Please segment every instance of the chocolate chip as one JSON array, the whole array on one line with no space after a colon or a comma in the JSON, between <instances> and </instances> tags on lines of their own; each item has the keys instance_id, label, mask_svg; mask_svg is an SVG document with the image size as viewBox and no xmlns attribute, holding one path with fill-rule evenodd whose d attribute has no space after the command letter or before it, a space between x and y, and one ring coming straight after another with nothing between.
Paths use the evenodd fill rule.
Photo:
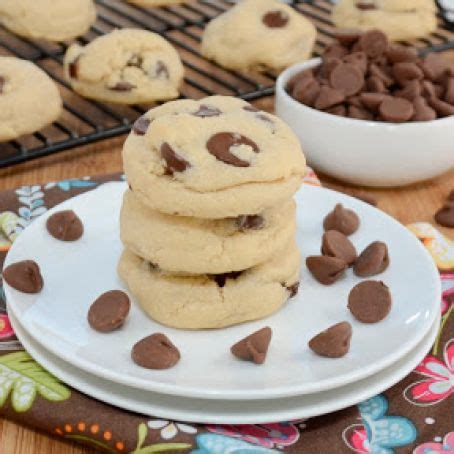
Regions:
<instances>
[{"instance_id":1,"label":"chocolate chip","mask_svg":"<svg viewBox=\"0 0 454 454\"><path fill-rule=\"evenodd\" d=\"M100 295L92 304L88 313L88 322L93 329L100 332L110 332L120 328L123 324L130 310L130 301L128 295L122 291L118 290L111 290Z\"/></svg>"},{"instance_id":2,"label":"chocolate chip","mask_svg":"<svg viewBox=\"0 0 454 454\"><path fill-rule=\"evenodd\" d=\"M285 27L289 20L289 17L285 11L278 10L268 12L262 17L262 21L267 27L272 28L280 28Z\"/></svg>"},{"instance_id":3,"label":"chocolate chip","mask_svg":"<svg viewBox=\"0 0 454 454\"><path fill-rule=\"evenodd\" d=\"M347 115L352 118L363 120L367 120L369 121L374 119L373 115L365 109L357 107L353 105L352 105L348 107Z\"/></svg>"},{"instance_id":4,"label":"chocolate chip","mask_svg":"<svg viewBox=\"0 0 454 454\"><path fill-rule=\"evenodd\" d=\"M375 76L376 77L382 81L385 87L389 87L394 84L394 81L391 76L387 73L383 67L381 67L374 63L369 64L369 73L371 77Z\"/></svg>"},{"instance_id":5,"label":"chocolate chip","mask_svg":"<svg viewBox=\"0 0 454 454\"><path fill-rule=\"evenodd\" d=\"M228 279L236 280L242 273L242 271L234 271L236 272L232 272L220 274L214 274L209 276L216 282L216 283L220 288L224 287Z\"/></svg>"},{"instance_id":6,"label":"chocolate chip","mask_svg":"<svg viewBox=\"0 0 454 454\"><path fill-rule=\"evenodd\" d=\"M344 57L348 52L348 48L345 47L336 42L334 42L330 44L324 49L323 56L325 58L335 57L340 58Z\"/></svg>"},{"instance_id":7,"label":"chocolate chip","mask_svg":"<svg viewBox=\"0 0 454 454\"><path fill-rule=\"evenodd\" d=\"M231 348L231 353L236 357L242 360L252 362L256 364L263 364L265 360L272 335L272 331L270 327L265 327L248 336L236 343Z\"/></svg>"},{"instance_id":8,"label":"chocolate chip","mask_svg":"<svg viewBox=\"0 0 454 454\"><path fill-rule=\"evenodd\" d=\"M158 60L156 64L155 73L155 77L159 78L163 77L167 79L169 79L169 72L168 68L163 61L159 60Z\"/></svg>"},{"instance_id":9,"label":"chocolate chip","mask_svg":"<svg viewBox=\"0 0 454 454\"><path fill-rule=\"evenodd\" d=\"M454 228L454 202L448 200L443 207L438 210L434 216L437 223L445 227Z\"/></svg>"},{"instance_id":10,"label":"chocolate chip","mask_svg":"<svg viewBox=\"0 0 454 454\"><path fill-rule=\"evenodd\" d=\"M341 64L334 68L330 75L329 80L330 84L332 87L341 91L347 96L354 95L360 91L364 83L364 76L357 66L351 65L353 64Z\"/></svg>"},{"instance_id":11,"label":"chocolate chip","mask_svg":"<svg viewBox=\"0 0 454 454\"><path fill-rule=\"evenodd\" d=\"M289 298L293 298L294 297L298 294L300 282L297 282L289 286L284 285L284 286L287 290L289 293Z\"/></svg>"},{"instance_id":12,"label":"chocolate chip","mask_svg":"<svg viewBox=\"0 0 454 454\"><path fill-rule=\"evenodd\" d=\"M412 103L406 99L394 97L387 97L381 104L379 108L379 112L382 118L387 121L398 123L407 121L411 119L414 114L414 108Z\"/></svg>"},{"instance_id":13,"label":"chocolate chip","mask_svg":"<svg viewBox=\"0 0 454 454\"><path fill-rule=\"evenodd\" d=\"M441 79L445 75L449 69L448 62L440 55L434 52L432 52L427 54L422 63L421 67L426 77L432 81L437 81Z\"/></svg>"},{"instance_id":14,"label":"chocolate chip","mask_svg":"<svg viewBox=\"0 0 454 454\"><path fill-rule=\"evenodd\" d=\"M360 37L359 42L363 51L371 58L376 58L382 55L387 50L388 46L388 39L386 35L382 31L378 30L370 30L365 33Z\"/></svg>"},{"instance_id":15,"label":"chocolate chip","mask_svg":"<svg viewBox=\"0 0 454 454\"><path fill-rule=\"evenodd\" d=\"M251 105L248 105L243 107L243 110L250 112L259 112L259 109L258 109ZM302 73L300 73L296 76L301 76Z\"/></svg>"},{"instance_id":16,"label":"chocolate chip","mask_svg":"<svg viewBox=\"0 0 454 454\"><path fill-rule=\"evenodd\" d=\"M79 61L82 55L78 55L73 61L69 63L68 68L68 70L70 78L74 79L78 79Z\"/></svg>"},{"instance_id":17,"label":"chocolate chip","mask_svg":"<svg viewBox=\"0 0 454 454\"><path fill-rule=\"evenodd\" d=\"M332 114L340 116L345 116L346 114L346 107L343 105L338 105L325 110L327 111L325 112Z\"/></svg>"},{"instance_id":18,"label":"chocolate chip","mask_svg":"<svg viewBox=\"0 0 454 454\"><path fill-rule=\"evenodd\" d=\"M375 323L384 319L390 313L392 302L392 298L388 287L383 282L368 280L357 284L350 292L348 299L348 308L356 319L364 323Z\"/></svg>"},{"instance_id":19,"label":"chocolate chip","mask_svg":"<svg viewBox=\"0 0 454 454\"><path fill-rule=\"evenodd\" d=\"M448 103L452 105L454 105L454 77L448 77L445 84L446 85L445 90L444 100Z\"/></svg>"},{"instance_id":20,"label":"chocolate chip","mask_svg":"<svg viewBox=\"0 0 454 454\"><path fill-rule=\"evenodd\" d=\"M362 108L363 106L360 96L356 95L354 96L349 97L346 99L346 103L349 105L351 105Z\"/></svg>"},{"instance_id":21,"label":"chocolate chip","mask_svg":"<svg viewBox=\"0 0 454 454\"><path fill-rule=\"evenodd\" d=\"M322 240L321 253L328 256L336 257L345 261L348 265L352 265L356 261L357 257L357 253L355 248L348 238L343 234L335 230L329 230L323 234Z\"/></svg>"},{"instance_id":22,"label":"chocolate chip","mask_svg":"<svg viewBox=\"0 0 454 454\"><path fill-rule=\"evenodd\" d=\"M416 79L419 80L423 79L424 75L423 71L418 67L416 63L410 62L395 63L392 69L395 80L403 87L408 81Z\"/></svg>"},{"instance_id":23,"label":"chocolate chip","mask_svg":"<svg viewBox=\"0 0 454 454\"><path fill-rule=\"evenodd\" d=\"M180 359L180 353L176 346L169 340L167 336L161 333L155 333L139 341L133 346L131 355L134 362L140 366L149 369L156 369L160 370L170 368L177 364Z\"/></svg>"},{"instance_id":24,"label":"chocolate chip","mask_svg":"<svg viewBox=\"0 0 454 454\"><path fill-rule=\"evenodd\" d=\"M336 324L321 332L311 339L308 344L309 348L315 353L320 356L332 358L339 358L344 356L348 353L350 346L350 342L352 334L352 328L350 323L344 321Z\"/></svg>"},{"instance_id":25,"label":"chocolate chip","mask_svg":"<svg viewBox=\"0 0 454 454\"><path fill-rule=\"evenodd\" d=\"M371 10L375 10L377 9L376 5L373 2L360 0L356 2L356 8L364 11Z\"/></svg>"},{"instance_id":26,"label":"chocolate chip","mask_svg":"<svg viewBox=\"0 0 454 454\"><path fill-rule=\"evenodd\" d=\"M379 77L375 76L370 76L366 81L366 85L368 90L372 92L383 93L388 93L388 91L386 88L384 83Z\"/></svg>"},{"instance_id":27,"label":"chocolate chip","mask_svg":"<svg viewBox=\"0 0 454 454\"><path fill-rule=\"evenodd\" d=\"M423 80L422 82L421 80L422 95L428 98L434 97L436 96L436 92L434 84L431 81L427 80Z\"/></svg>"},{"instance_id":28,"label":"chocolate chip","mask_svg":"<svg viewBox=\"0 0 454 454\"><path fill-rule=\"evenodd\" d=\"M341 103L345 100L345 96L343 92L337 89L326 86L322 86L318 96L317 97L314 105L316 109L323 110L329 108L333 106Z\"/></svg>"},{"instance_id":29,"label":"chocolate chip","mask_svg":"<svg viewBox=\"0 0 454 454\"><path fill-rule=\"evenodd\" d=\"M309 106L313 106L314 103L319 94L321 88L320 83L316 80L312 78L306 80L304 79L298 81L295 85L292 92L292 97L298 101Z\"/></svg>"},{"instance_id":30,"label":"chocolate chip","mask_svg":"<svg viewBox=\"0 0 454 454\"><path fill-rule=\"evenodd\" d=\"M192 115L203 118L208 117L212 117L221 115L222 112L216 107L203 104L199 106L199 109Z\"/></svg>"},{"instance_id":31,"label":"chocolate chip","mask_svg":"<svg viewBox=\"0 0 454 454\"><path fill-rule=\"evenodd\" d=\"M306 266L316 280L322 284L326 285L330 285L332 284L342 277L348 267L345 261L336 257L324 256L310 256L306 258Z\"/></svg>"},{"instance_id":32,"label":"chocolate chip","mask_svg":"<svg viewBox=\"0 0 454 454\"><path fill-rule=\"evenodd\" d=\"M191 167L191 164L183 158L177 154L167 142L164 142L161 146L160 150L162 158L166 161L166 172L168 175L172 175L176 172L183 172L187 169Z\"/></svg>"},{"instance_id":33,"label":"chocolate chip","mask_svg":"<svg viewBox=\"0 0 454 454\"><path fill-rule=\"evenodd\" d=\"M357 67L358 67L363 74L367 71L367 57L365 53L361 51L359 52L355 52L345 56L342 60L346 63L349 63Z\"/></svg>"},{"instance_id":34,"label":"chocolate chip","mask_svg":"<svg viewBox=\"0 0 454 454\"><path fill-rule=\"evenodd\" d=\"M118 81L114 86L110 86L108 87L110 90L124 92L133 90L136 86L126 81Z\"/></svg>"},{"instance_id":35,"label":"chocolate chip","mask_svg":"<svg viewBox=\"0 0 454 454\"><path fill-rule=\"evenodd\" d=\"M422 88L420 83L418 80L414 79L415 80L411 80L406 83L403 89L395 92L395 96L398 97L404 98L410 101L412 101L421 96Z\"/></svg>"},{"instance_id":36,"label":"chocolate chip","mask_svg":"<svg viewBox=\"0 0 454 454\"><path fill-rule=\"evenodd\" d=\"M46 220L46 227L49 233L55 238L62 241L76 241L83 235L84 229L82 222L73 210L63 210L65 211L60 211L53 214Z\"/></svg>"},{"instance_id":37,"label":"chocolate chip","mask_svg":"<svg viewBox=\"0 0 454 454\"><path fill-rule=\"evenodd\" d=\"M412 118L413 121L428 121L437 119L437 114L435 110L430 107L427 102L423 97L418 97L413 100L413 104L415 112Z\"/></svg>"},{"instance_id":38,"label":"chocolate chip","mask_svg":"<svg viewBox=\"0 0 454 454\"><path fill-rule=\"evenodd\" d=\"M3 92L4 84L5 86L6 81L5 77L0 75L0 94L4 93Z\"/></svg>"},{"instance_id":39,"label":"chocolate chip","mask_svg":"<svg viewBox=\"0 0 454 454\"><path fill-rule=\"evenodd\" d=\"M337 66L342 63L342 60L338 58L334 57L324 58L318 70L317 76L324 78L328 78L333 69Z\"/></svg>"},{"instance_id":40,"label":"chocolate chip","mask_svg":"<svg viewBox=\"0 0 454 454\"><path fill-rule=\"evenodd\" d=\"M334 35L337 40L340 44L344 46L349 47L359 40L360 36L362 35L362 31L355 29L345 29L341 30L336 30Z\"/></svg>"},{"instance_id":41,"label":"chocolate chip","mask_svg":"<svg viewBox=\"0 0 454 454\"><path fill-rule=\"evenodd\" d=\"M143 63L143 57L139 54L133 54L128 61L127 60L126 66L132 67L136 67L141 68Z\"/></svg>"},{"instance_id":42,"label":"chocolate chip","mask_svg":"<svg viewBox=\"0 0 454 454\"><path fill-rule=\"evenodd\" d=\"M441 100L436 97L432 97L428 100L430 105L441 117L454 115L454 105L448 104L448 103Z\"/></svg>"},{"instance_id":43,"label":"chocolate chip","mask_svg":"<svg viewBox=\"0 0 454 454\"><path fill-rule=\"evenodd\" d=\"M225 132L214 134L207 142L206 146L210 154L216 157L218 160L230 165L237 167L249 167L250 163L239 158L232 153L230 149L237 146L244 145L251 147L254 152L258 153L259 151L257 144L250 139L237 133Z\"/></svg>"},{"instance_id":44,"label":"chocolate chip","mask_svg":"<svg viewBox=\"0 0 454 454\"><path fill-rule=\"evenodd\" d=\"M24 293L35 294L40 292L43 286L43 281L38 264L31 260L24 260L12 264L6 267L3 271L3 280L9 285L15 289Z\"/></svg>"},{"instance_id":45,"label":"chocolate chip","mask_svg":"<svg viewBox=\"0 0 454 454\"><path fill-rule=\"evenodd\" d=\"M258 230L263 229L265 225L265 221L263 217L259 215L242 215L237 218L236 221L239 230Z\"/></svg>"},{"instance_id":46,"label":"chocolate chip","mask_svg":"<svg viewBox=\"0 0 454 454\"><path fill-rule=\"evenodd\" d=\"M388 59L391 63L410 62L415 62L418 58L417 50L415 48L398 44L391 44L386 51L386 55Z\"/></svg>"},{"instance_id":47,"label":"chocolate chip","mask_svg":"<svg viewBox=\"0 0 454 454\"><path fill-rule=\"evenodd\" d=\"M132 128L134 133L138 135L145 135L152 120L145 115L143 115L137 119L134 123Z\"/></svg>"},{"instance_id":48,"label":"chocolate chip","mask_svg":"<svg viewBox=\"0 0 454 454\"><path fill-rule=\"evenodd\" d=\"M388 250L386 244L379 241L375 241L368 246L359 256L354 265L353 270L356 275L362 277L369 277L383 272L389 265L389 259Z\"/></svg>"},{"instance_id":49,"label":"chocolate chip","mask_svg":"<svg viewBox=\"0 0 454 454\"><path fill-rule=\"evenodd\" d=\"M384 100L387 96L387 95L383 93L371 92L364 92L360 94L360 96L361 102L370 110L374 112L377 112L380 105Z\"/></svg>"},{"instance_id":50,"label":"chocolate chip","mask_svg":"<svg viewBox=\"0 0 454 454\"><path fill-rule=\"evenodd\" d=\"M332 211L326 215L323 222L323 226L325 231L330 230L336 230L342 233L347 236L352 234L359 229L360 221L358 215L352 210L344 208L342 204L337 204Z\"/></svg>"}]
</instances>

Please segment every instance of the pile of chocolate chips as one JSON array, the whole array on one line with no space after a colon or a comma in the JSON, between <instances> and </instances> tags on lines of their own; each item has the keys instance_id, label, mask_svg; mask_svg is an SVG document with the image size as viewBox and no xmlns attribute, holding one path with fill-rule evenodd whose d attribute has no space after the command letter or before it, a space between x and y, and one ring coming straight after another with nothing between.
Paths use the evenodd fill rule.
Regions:
<instances>
[{"instance_id":1,"label":"pile of chocolate chips","mask_svg":"<svg viewBox=\"0 0 454 454\"><path fill-rule=\"evenodd\" d=\"M338 32L337 40L327 47L322 57L322 63L317 69L300 72L290 80L286 88L288 93L296 100L308 106L333 114L357 119L383 121L396 123L412 121L428 121L447 116L454 115L454 65L450 64L441 56L435 53L430 53L421 59L415 48L402 45L389 43L385 34L378 30L372 30L364 33L353 31Z\"/></svg>"}]
</instances>

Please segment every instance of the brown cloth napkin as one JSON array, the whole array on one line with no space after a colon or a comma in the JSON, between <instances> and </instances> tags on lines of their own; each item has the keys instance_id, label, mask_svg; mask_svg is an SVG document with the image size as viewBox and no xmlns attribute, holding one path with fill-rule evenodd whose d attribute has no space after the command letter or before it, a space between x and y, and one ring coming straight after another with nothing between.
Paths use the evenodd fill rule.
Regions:
<instances>
[{"instance_id":1,"label":"brown cloth napkin","mask_svg":"<svg viewBox=\"0 0 454 454\"><path fill-rule=\"evenodd\" d=\"M103 452L146 454L163 452L205 454L253 454L279 452L316 454L353 452L378 454L399 453L434 454L454 454L454 407L452 397L454 390L454 318L451 314L454 301L454 245L428 224L416 224L410 227L422 240L434 257L440 269L444 292L441 306L442 320L438 337L433 349L416 369L402 381L384 393L353 407L327 415L307 420L241 426L231 425L203 425L162 420L133 413L108 405L87 396L59 381L35 362L22 348L15 336L8 319L3 291L0 284L0 415L9 419L66 439L82 443ZM0 193L0 270L11 243L29 223L55 205L69 198L92 189L105 181L123 180L121 173L95 178L84 178L24 187ZM316 176L310 171L306 183L318 184Z\"/></svg>"}]
</instances>

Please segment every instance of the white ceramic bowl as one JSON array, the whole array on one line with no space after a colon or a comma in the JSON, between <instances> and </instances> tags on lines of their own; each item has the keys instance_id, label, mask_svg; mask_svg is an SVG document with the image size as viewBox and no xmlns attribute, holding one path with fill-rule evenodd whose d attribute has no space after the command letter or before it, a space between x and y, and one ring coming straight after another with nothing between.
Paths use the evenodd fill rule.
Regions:
<instances>
[{"instance_id":1,"label":"white ceramic bowl","mask_svg":"<svg viewBox=\"0 0 454 454\"><path fill-rule=\"evenodd\" d=\"M412 122L401 124L395 124L346 118L322 112L299 103L286 93L285 87L292 76L304 69L314 68L320 64L321 60L317 58L293 66L285 70L279 77L276 84L276 113L287 122L299 138L309 164L318 170L346 182L368 186L401 186L434 177L454 167L454 116L427 122Z\"/></svg>"}]
</instances>

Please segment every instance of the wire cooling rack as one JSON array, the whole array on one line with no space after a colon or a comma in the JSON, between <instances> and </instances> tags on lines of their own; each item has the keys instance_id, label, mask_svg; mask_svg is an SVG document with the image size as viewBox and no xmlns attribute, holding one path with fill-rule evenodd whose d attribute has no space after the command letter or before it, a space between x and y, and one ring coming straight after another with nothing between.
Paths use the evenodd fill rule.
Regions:
<instances>
[{"instance_id":1,"label":"wire cooling rack","mask_svg":"<svg viewBox=\"0 0 454 454\"><path fill-rule=\"evenodd\" d=\"M237 96L249 101L273 95L275 78L271 73L247 74L226 70L200 56L199 47L204 27L213 18L229 8L232 4L222 0L199 0L189 4L162 8L143 9L121 0L96 0L99 18L87 34L76 41L83 45L115 28L130 27L144 28L160 34L176 47L187 70L180 96L196 99L214 94ZM55 80L61 91L64 102L64 112L58 121L40 131L0 145L0 167L4 167L93 142L127 133L135 119L151 106L118 106L87 100L73 92L63 77L62 60L69 43L52 44L20 38L0 27L0 55L12 55L33 61ZM314 54L319 53L333 35L333 27L330 21L331 3L327 0L294 0L292 6L314 22L319 31ZM429 52L454 48L454 34L440 15L438 31L427 38L410 43Z\"/></svg>"}]
</instances>

